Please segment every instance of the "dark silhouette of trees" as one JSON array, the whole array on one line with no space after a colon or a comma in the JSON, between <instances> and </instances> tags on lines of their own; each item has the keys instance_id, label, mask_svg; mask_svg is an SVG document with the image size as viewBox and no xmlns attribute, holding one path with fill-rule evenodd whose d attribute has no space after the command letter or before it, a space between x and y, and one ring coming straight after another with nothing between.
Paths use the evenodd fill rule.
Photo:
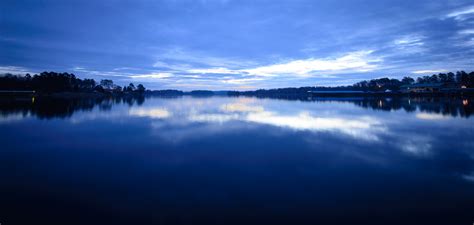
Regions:
<instances>
[{"instance_id":1,"label":"dark silhouette of trees","mask_svg":"<svg viewBox=\"0 0 474 225\"><path fill-rule=\"evenodd\" d=\"M96 82L92 79L84 79L81 84L80 87L81 90L91 90L96 86Z\"/></svg>"},{"instance_id":2,"label":"dark silhouette of trees","mask_svg":"<svg viewBox=\"0 0 474 225\"><path fill-rule=\"evenodd\" d=\"M409 77L404 77L401 81L402 84L406 85L410 85L416 82L415 81L413 78Z\"/></svg>"},{"instance_id":3,"label":"dark silhouette of trees","mask_svg":"<svg viewBox=\"0 0 474 225\"><path fill-rule=\"evenodd\" d=\"M134 84L132 83L130 83L126 89L127 92L132 92L136 90L134 89L136 89Z\"/></svg>"},{"instance_id":4,"label":"dark silhouette of trees","mask_svg":"<svg viewBox=\"0 0 474 225\"><path fill-rule=\"evenodd\" d=\"M369 80L371 81L365 81L359 82L351 86L356 90L369 91L384 91L388 90L392 91L396 91L400 89L400 86L404 84L403 82L409 83L413 83L412 78L405 77L402 81L395 79L384 78Z\"/></svg>"},{"instance_id":5,"label":"dark silhouette of trees","mask_svg":"<svg viewBox=\"0 0 474 225\"><path fill-rule=\"evenodd\" d=\"M105 79L100 81L100 85L105 89L109 89L110 90L114 88L114 85L113 81L108 79Z\"/></svg>"},{"instance_id":6,"label":"dark silhouette of trees","mask_svg":"<svg viewBox=\"0 0 474 225\"><path fill-rule=\"evenodd\" d=\"M20 75L6 74L0 75L0 90L7 91L35 91L41 93L75 92L88 92L111 93L120 94L126 91L136 93L144 93L146 89L143 85L140 84L138 90L131 82L128 87L123 89L119 86L114 84L112 80L105 79L100 81L99 85L97 85L96 81L92 79L79 79L74 74L70 73L43 72L32 76L30 74Z\"/></svg>"},{"instance_id":7,"label":"dark silhouette of trees","mask_svg":"<svg viewBox=\"0 0 474 225\"><path fill-rule=\"evenodd\" d=\"M30 74L20 75L6 74L0 75L0 90L23 91L31 90L41 93L76 92L92 92L114 94L143 94L147 91L141 83L136 86L132 82L123 88L115 84L112 80L104 79L98 84L92 79L80 79L71 73L44 72L31 76ZM241 92L233 91L227 93L230 95L286 96L307 94L312 92L331 91L348 92L352 91L363 92L398 92L404 85L423 84L441 84L452 89L467 88L474 88L474 72L468 73L464 71L459 71L455 73L442 73L419 77L415 79L410 77L404 77L400 80L391 78L381 78L361 81L352 85L333 87L303 87L295 88L291 87L266 90L262 89L254 91ZM147 92L147 93L159 95L180 95L184 93L166 91L162 93L156 92ZM196 91L190 93L194 95L209 95L212 93L205 91Z\"/></svg>"},{"instance_id":8,"label":"dark silhouette of trees","mask_svg":"<svg viewBox=\"0 0 474 225\"><path fill-rule=\"evenodd\" d=\"M145 92L146 89L145 88L142 84L138 84L137 89L137 91L141 93Z\"/></svg>"},{"instance_id":9,"label":"dark silhouette of trees","mask_svg":"<svg viewBox=\"0 0 474 225\"><path fill-rule=\"evenodd\" d=\"M458 71L456 74L456 82L463 86L468 86L470 82L469 79L469 75L464 71Z\"/></svg>"},{"instance_id":10,"label":"dark silhouette of trees","mask_svg":"<svg viewBox=\"0 0 474 225\"><path fill-rule=\"evenodd\" d=\"M368 81L362 81L355 84L352 86L356 89L367 91L400 90L401 85L422 84L450 84L453 86L461 87L462 86L469 88L474 88L474 72L469 73L469 74L464 71L459 71L455 74L451 72L446 74L445 73L435 74L428 76L418 77L415 82L414 78L408 77L404 77L400 82L396 79L383 78L379 79L375 79Z\"/></svg>"},{"instance_id":11,"label":"dark silhouette of trees","mask_svg":"<svg viewBox=\"0 0 474 225\"><path fill-rule=\"evenodd\" d=\"M233 96L257 96L280 97L286 97L291 98L296 95L309 95L315 92L337 92L351 94L350 91L375 93L386 92L398 92L404 85L425 84L443 84L441 85L453 89L458 89L462 87L470 88L474 88L474 72L468 73L460 71L455 74L451 72L447 73L434 74L430 76L419 77L416 79L409 77L404 77L400 80L387 78L381 78L369 80L364 80L349 86L327 87L311 87L289 88L268 89L268 90L263 89L254 91L246 91L242 92L236 91L232 91L228 92L228 95Z\"/></svg>"}]
</instances>

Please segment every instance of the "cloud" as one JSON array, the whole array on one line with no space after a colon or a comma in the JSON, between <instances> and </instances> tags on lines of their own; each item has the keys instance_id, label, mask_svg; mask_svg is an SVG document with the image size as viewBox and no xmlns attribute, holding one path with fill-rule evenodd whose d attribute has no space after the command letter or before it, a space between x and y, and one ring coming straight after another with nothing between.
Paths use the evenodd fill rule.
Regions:
<instances>
[{"instance_id":1,"label":"cloud","mask_svg":"<svg viewBox=\"0 0 474 225\"><path fill-rule=\"evenodd\" d=\"M130 74L129 73L113 71L101 71L88 69L84 67L77 66L72 68L73 71L83 73L87 75L102 76L121 77L126 77Z\"/></svg>"},{"instance_id":2,"label":"cloud","mask_svg":"<svg viewBox=\"0 0 474 225\"><path fill-rule=\"evenodd\" d=\"M190 69L185 72L193 73L208 74L237 74L241 73L241 71L235 70L231 70L227 68L220 67L218 68L200 69Z\"/></svg>"},{"instance_id":3,"label":"cloud","mask_svg":"<svg viewBox=\"0 0 474 225\"><path fill-rule=\"evenodd\" d=\"M378 63L382 61L380 58L372 57L370 56L373 51L358 51L349 53L341 57L337 58L316 59L312 58L304 60L296 60L281 64L277 64L242 70L251 75L269 77L280 75L290 75L306 77L312 76L312 72L366 72L375 70L378 66Z\"/></svg>"},{"instance_id":4,"label":"cloud","mask_svg":"<svg viewBox=\"0 0 474 225\"><path fill-rule=\"evenodd\" d=\"M223 83L228 84L234 84L238 85L251 83L253 82L266 80L263 78L226 78L220 81Z\"/></svg>"},{"instance_id":5,"label":"cloud","mask_svg":"<svg viewBox=\"0 0 474 225\"><path fill-rule=\"evenodd\" d=\"M23 67L11 66L0 66L0 74L4 74L8 73L13 74L25 74L27 73L34 74L34 72L32 72L28 69Z\"/></svg>"},{"instance_id":6,"label":"cloud","mask_svg":"<svg viewBox=\"0 0 474 225\"><path fill-rule=\"evenodd\" d=\"M332 58L314 58L294 60L283 63L266 65L253 67L255 63L247 61L232 60L224 58L201 56L196 56L192 54L186 54L182 49L175 49L165 54L161 55L162 59L154 64L155 67L167 68L177 70L177 72L192 74L229 74L258 76L265 77L272 77L280 75L285 75L303 77L311 76L313 72L364 72L376 70L378 63L382 61L380 58L372 56L373 51L359 51L346 53L340 57ZM163 62L163 59L168 60L184 61L188 63L169 63ZM192 66L189 64L199 64L203 66L196 66Z\"/></svg>"},{"instance_id":7,"label":"cloud","mask_svg":"<svg viewBox=\"0 0 474 225\"><path fill-rule=\"evenodd\" d=\"M427 38L426 37L422 35L414 34L409 34L411 35L406 35L394 40L393 43L396 49L396 51L400 52L401 51L405 54L412 54L425 52L427 49L423 40Z\"/></svg>"},{"instance_id":8,"label":"cloud","mask_svg":"<svg viewBox=\"0 0 474 225\"><path fill-rule=\"evenodd\" d=\"M468 29L464 30L460 30L458 33L461 35L474 35L474 29Z\"/></svg>"},{"instance_id":9,"label":"cloud","mask_svg":"<svg viewBox=\"0 0 474 225\"><path fill-rule=\"evenodd\" d=\"M463 46L470 46L468 47L474 46L474 38L471 38L471 39L463 43Z\"/></svg>"},{"instance_id":10,"label":"cloud","mask_svg":"<svg viewBox=\"0 0 474 225\"><path fill-rule=\"evenodd\" d=\"M169 73L152 73L150 74L133 75L132 75L129 77L134 79L143 78L160 79L161 79L173 77L173 74Z\"/></svg>"},{"instance_id":11,"label":"cloud","mask_svg":"<svg viewBox=\"0 0 474 225\"><path fill-rule=\"evenodd\" d=\"M448 18L453 18L461 21L471 17L472 16L474 16L474 15L471 14L474 14L474 6L469 6L471 7L468 7L461 9L452 12L445 16Z\"/></svg>"},{"instance_id":12,"label":"cloud","mask_svg":"<svg viewBox=\"0 0 474 225\"><path fill-rule=\"evenodd\" d=\"M447 72L447 70L443 69L438 69L436 70L420 70L412 71L412 73L417 74L433 74Z\"/></svg>"},{"instance_id":13,"label":"cloud","mask_svg":"<svg viewBox=\"0 0 474 225\"><path fill-rule=\"evenodd\" d=\"M417 35L407 35L393 41L395 44L401 46L420 46L424 44L422 41L424 38L423 36Z\"/></svg>"},{"instance_id":14,"label":"cloud","mask_svg":"<svg viewBox=\"0 0 474 225\"><path fill-rule=\"evenodd\" d=\"M342 54L338 57L312 58L287 61L283 63L271 64L256 66L254 62L234 60L226 58L211 57L190 52L177 48L160 55L160 59L154 63L155 71L144 74L137 74L127 73L127 77L137 80L142 79L169 81L174 81L173 84L169 83L167 87L174 88L184 88L189 89L193 88L222 89L250 89L263 88L258 86L257 83L262 84L266 83L266 87L270 87L269 84L281 83L286 81L291 82L296 79L299 80L310 78L336 78L334 74L375 71L383 60L379 57L372 55L373 51L355 51Z\"/></svg>"}]
</instances>

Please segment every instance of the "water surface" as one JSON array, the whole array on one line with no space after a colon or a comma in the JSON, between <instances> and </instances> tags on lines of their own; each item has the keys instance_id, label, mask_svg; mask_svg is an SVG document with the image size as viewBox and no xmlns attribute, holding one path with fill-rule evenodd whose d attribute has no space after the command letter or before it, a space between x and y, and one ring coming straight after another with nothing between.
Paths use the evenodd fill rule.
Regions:
<instances>
[{"instance_id":1,"label":"water surface","mask_svg":"<svg viewBox=\"0 0 474 225\"><path fill-rule=\"evenodd\" d=\"M0 107L0 224L172 224L472 224L474 220L474 124L472 99L320 99L291 100L217 97L204 98L181 97L169 98L80 100L24 99L20 101L3 101Z\"/></svg>"}]
</instances>

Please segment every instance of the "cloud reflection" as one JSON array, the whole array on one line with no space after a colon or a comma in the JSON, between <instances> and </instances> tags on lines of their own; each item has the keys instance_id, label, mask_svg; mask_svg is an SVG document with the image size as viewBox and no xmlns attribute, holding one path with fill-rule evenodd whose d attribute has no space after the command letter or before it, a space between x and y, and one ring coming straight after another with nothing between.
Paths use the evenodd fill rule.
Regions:
<instances>
[{"instance_id":1,"label":"cloud reflection","mask_svg":"<svg viewBox=\"0 0 474 225\"><path fill-rule=\"evenodd\" d=\"M144 108L131 108L129 112L129 115L133 116L142 117L147 117L157 119L162 119L170 117L173 114L164 108L152 108L148 109Z\"/></svg>"},{"instance_id":2,"label":"cloud reflection","mask_svg":"<svg viewBox=\"0 0 474 225\"><path fill-rule=\"evenodd\" d=\"M9 123L17 121L20 121L31 116L30 115L29 113L23 114L25 113L18 113L16 114L4 115L0 116L0 124Z\"/></svg>"},{"instance_id":3,"label":"cloud reflection","mask_svg":"<svg viewBox=\"0 0 474 225\"><path fill-rule=\"evenodd\" d=\"M189 115L188 120L194 122L203 122L218 123L222 123L227 122L233 120L237 120L239 119L239 115L235 114L194 114L194 113Z\"/></svg>"},{"instance_id":4,"label":"cloud reflection","mask_svg":"<svg viewBox=\"0 0 474 225\"><path fill-rule=\"evenodd\" d=\"M245 119L247 121L294 129L297 130L324 131L335 131L355 137L367 140L378 140L376 133L383 132L386 130L382 125L382 123L374 118L368 117L353 118L349 119L338 117L317 117L313 116L308 112L303 111L295 115L279 115L273 112L249 113Z\"/></svg>"},{"instance_id":5,"label":"cloud reflection","mask_svg":"<svg viewBox=\"0 0 474 225\"><path fill-rule=\"evenodd\" d=\"M424 113L417 113L416 116L416 118L424 120L443 120L448 119L450 118L441 114Z\"/></svg>"},{"instance_id":6,"label":"cloud reflection","mask_svg":"<svg viewBox=\"0 0 474 225\"><path fill-rule=\"evenodd\" d=\"M232 103L230 104L225 104L220 107L221 110L225 112L263 112L264 110L265 109L261 106L253 106L241 103Z\"/></svg>"}]
</instances>

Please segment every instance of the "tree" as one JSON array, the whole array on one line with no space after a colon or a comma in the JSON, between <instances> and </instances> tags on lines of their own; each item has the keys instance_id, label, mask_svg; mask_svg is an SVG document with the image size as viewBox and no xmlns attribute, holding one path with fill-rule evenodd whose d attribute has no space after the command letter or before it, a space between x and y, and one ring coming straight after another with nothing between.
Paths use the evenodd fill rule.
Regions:
<instances>
[{"instance_id":1,"label":"tree","mask_svg":"<svg viewBox=\"0 0 474 225\"><path fill-rule=\"evenodd\" d=\"M455 77L454 73L450 72L447 74L447 82L450 83L454 83L455 81Z\"/></svg>"},{"instance_id":2,"label":"tree","mask_svg":"<svg viewBox=\"0 0 474 225\"><path fill-rule=\"evenodd\" d=\"M429 78L429 83L439 83L439 80L438 75L434 74L430 77Z\"/></svg>"},{"instance_id":3,"label":"tree","mask_svg":"<svg viewBox=\"0 0 474 225\"><path fill-rule=\"evenodd\" d=\"M100 85L98 85L94 88L94 92L95 91L102 93L104 92L104 88Z\"/></svg>"},{"instance_id":4,"label":"tree","mask_svg":"<svg viewBox=\"0 0 474 225\"><path fill-rule=\"evenodd\" d=\"M401 82L406 85L410 85L416 82L415 81L413 78L409 77L404 77Z\"/></svg>"},{"instance_id":5,"label":"tree","mask_svg":"<svg viewBox=\"0 0 474 225\"><path fill-rule=\"evenodd\" d=\"M115 92L119 92L117 93L122 92L122 87L121 86L118 86L114 87L113 91Z\"/></svg>"},{"instance_id":6,"label":"tree","mask_svg":"<svg viewBox=\"0 0 474 225\"><path fill-rule=\"evenodd\" d=\"M469 86L470 88L474 88L474 72L470 72L472 73L469 73L468 77L469 81Z\"/></svg>"},{"instance_id":7,"label":"tree","mask_svg":"<svg viewBox=\"0 0 474 225\"><path fill-rule=\"evenodd\" d=\"M423 77L418 77L416 81L416 83L421 84L425 83L425 81Z\"/></svg>"},{"instance_id":8,"label":"tree","mask_svg":"<svg viewBox=\"0 0 474 225\"><path fill-rule=\"evenodd\" d=\"M469 84L469 76L465 71L461 71L460 74L460 84L464 86L468 86Z\"/></svg>"},{"instance_id":9,"label":"tree","mask_svg":"<svg viewBox=\"0 0 474 225\"><path fill-rule=\"evenodd\" d=\"M127 88L128 91L134 91L136 89L134 84L132 83L130 83Z\"/></svg>"},{"instance_id":10,"label":"tree","mask_svg":"<svg viewBox=\"0 0 474 225\"><path fill-rule=\"evenodd\" d=\"M108 79L103 79L105 80L101 80L100 83L101 86L106 89L113 89L114 83L113 85L113 81Z\"/></svg>"},{"instance_id":11,"label":"tree","mask_svg":"<svg viewBox=\"0 0 474 225\"><path fill-rule=\"evenodd\" d=\"M80 85L82 89L93 89L96 85L96 84L95 80L91 79L85 79L81 82L83 83Z\"/></svg>"},{"instance_id":12,"label":"tree","mask_svg":"<svg viewBox=\"0 0 474 225\"><path fill-rule=\"evenodd\" d=\"M146 89L145 88L142 84L138 84L137 87L137 91L141 93L145 92Z\"/></svg>"},{"instance_id":13,"label":"tree","mask_svg":"<svg viewBox=\"0 0 474 225\"><path fill-rule=\"evenodd\" d=\"M438 76L439 82L446 83L448 82L448 75L443 73L440 73Z\"/></svg>"}]
</instances>

